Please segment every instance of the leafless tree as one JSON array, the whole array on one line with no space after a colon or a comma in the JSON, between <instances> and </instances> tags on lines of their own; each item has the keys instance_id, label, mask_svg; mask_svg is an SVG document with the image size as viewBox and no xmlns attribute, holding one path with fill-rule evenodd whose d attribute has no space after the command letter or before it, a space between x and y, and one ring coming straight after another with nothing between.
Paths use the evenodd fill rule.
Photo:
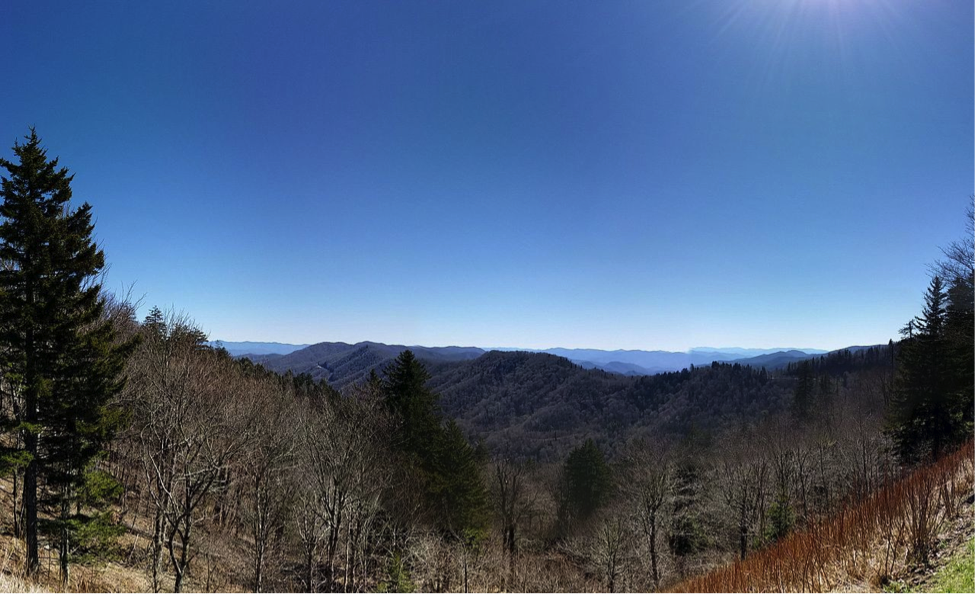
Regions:
<instances>
[{"instance_id":1,"label":"leafless tree","mask_svg":"<svg viewBox=\"0 0 975 594\"><path fill-rule=\"evenodd\" d=\"M602 521L598 524L589 540L590 556L605 584L605 591L613 593L628 570L632 555L632 544L633 536L622 509L616 509L606 514Z\"/></svg>"},{"instance_id":2,"label":"leafless tree","mask_svg":"<svg viewBox=\"0 0 975 594\"><path fill-rule=\"evenodd\" d=\"M651 576L655 590L660 588L660 556L658 545L663 510L671 490L671 462L667 448L660 446L655 447L644 441L636 441L627 448L626 471L623 489L636 520L636 524L647 547L651 568Z\"/></svg>"},{"instance_id":3,"label":"leafless tree","mask_svg":"<svg viewBox=\"0 0 975 594\"><path fill-rule=\"evenodd\" d=\"M720 490L723 503L733 519L737 535L739 554L740 559L747 557L749 538L754 532L754 526L767 501L768 495L770 472L769 464L762 454L750 445L755 441L748 435L739 433L731 438L722 449L723 453L722 458L717 467L721 484Z\"/></svg>"},{"instance_id":4,"label":"leafless tree","mask_svg":"<svg viewBox=\"0 0 975 594\"><path fill-rule=\"evenodd\" d=\"M134 413L132 436L139 445L146 487L154 512L150 574L155 592L159 590L162 553L167 552L174 574L174 591L182 590L193 552L191 547L195 528L203 521L202 508L207 498L220 484L219 480L254 434L253 386L236 373L231 362L223 360L203 345L202 333L184 318L171 315L157 318L146 324L142 346L130 375L131 401Z\"/></svg>"},{"instance_id":5,"label":"leafless tree","mask_svg":"<svg viewBox=\"0 0 975 594\"><path fill-rule=\"evenodd\" d=\"M342 399L317 406L312 413L307 414L302 427L301 443L303 484L300 497L301 503L306 509L300 511L305 552L305 575L308 588L317 589L313 564L320 553L324 566L324 582L330 591L335 585L335 564L342 534L352 535L359 548L375 513L382 490L388 487L388 473L383 450L377 446L384 438L382 425L375 422L375 413L355 399Z\"/></svg>"},{"instance_id":6,"label":"leafless tree","mask_svg":"<svg viewBox=\"0 0 975 594\"><path fill-rule=\"evenodd\" d=\"M508 559L508 569L505 579L506 583L510 582L517 546L517 532L521 523L534 513L538 491L529 487L528 478L531 468L530 463L518 463L507 456L497 460L493 466L492 492L498 517L500 521L503 547Z\"/></svg>"},{"instance_id":7,"label":"leafless tree","mask_svg":"<svg viewBox=\"0 0 975 594\"><path fill-rule=\"evenodd\" d=\"M932 272L947 280L965 282L970 286L975 276L975 207L969 205L966 214L966 232L962 239L951 243L942 250L945 258L934 264Z\"/></svg>"},{"instance_id":8,"label":"leafless tree","mask_svg":"<svg viewBox=\"0 0 975 594\"><path fill-rule=\"evenodd\" d=\"M264 590L267 558L282 530L294 492L293 480L298 434L297 429L298 409L292 396L274 382L266 381L255 387L261 391L254 404L259 408L258 416L260 428L252 445L246 452L241 474L245 495L245 517L253 542L253 586L258 593Z\"/></svg>"}]
</instances>

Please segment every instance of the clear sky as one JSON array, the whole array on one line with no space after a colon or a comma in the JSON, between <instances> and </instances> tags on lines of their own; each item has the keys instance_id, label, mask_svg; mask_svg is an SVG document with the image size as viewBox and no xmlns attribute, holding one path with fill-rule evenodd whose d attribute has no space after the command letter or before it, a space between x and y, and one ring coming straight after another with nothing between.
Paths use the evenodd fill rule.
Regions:
<instances>
[{"instance_id":1,"label":"clear sky","mask_svg":"<svg viewBox=\"0 0 975 594\"><path fill-rule=\"evenodd\" d=\"M973 192L973 7L971 0L799 0L507 2L44 2L4 0L0 4L0 155L34 124L52 155L75 173L75 196L94 205L97 235L112 266L106 281L114 291L130 285L145 304L186 310L214 339L301 342L368 340L427 345L681 349L703 345L835 347L887 341L920 308L929 264L964 231L964 213Z\"/></svg>"}]
</instances>

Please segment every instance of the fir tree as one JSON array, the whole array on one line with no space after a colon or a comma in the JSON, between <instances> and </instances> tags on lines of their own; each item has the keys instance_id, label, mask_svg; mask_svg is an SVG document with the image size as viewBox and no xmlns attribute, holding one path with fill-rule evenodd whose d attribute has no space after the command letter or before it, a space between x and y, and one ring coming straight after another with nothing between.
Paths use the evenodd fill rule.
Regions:
<instances>
[{"instance_id":1,"label":"fir tree","mask_svg":"<svg viewBox=\"0 0 975 594\"><path fill-rule=\"evenodd\" d=\"M799 421L808 419L812 411L815 383L813 375L812 367L809 361L803 361L797 364L797 384L794 391L794 396L792 406L792 416Z\"/></svg>"},{"instance_id":2,"label":"fir tree","mask_svg":"<svg viewBox=\"0 0 975 594\"><path fill-rule=\"evenodd\" d=\"M69 513L90 462L100 454L118 419L109 409L110 399L122 389L120 374L129 345L116 346L113 327L103 319L104 301L96 277L105 265L104 255L92 239L91 207L86 203L73 210L70 205L72 177L65 168L58 168L58 159L49 160L33 128L23 144L16 143L13 149L19 163L0 160L10 177L2 177L0 216L0 259L6 264L0 272L0 343L5 386L18 400L13 426L19 432L25 461L24 486L26 557L28 574L38 569L38 494L59 511L56 530L62 554L62 579L67 579ZM38 485L42 480L47 490L39 494Z\"/></svg>"},{"instance_id":3,"label":"fir tree","mask_svg":"<svg viewBox=\"0 0 975 594\"><path fill-rule=\"evenodd\" d=\"M670 524L667 534L667 545L676 562L678 573L682 576L686 574L688 558L705 549L708 543L700 519L702 471L695 457L689 455L677 464L674 475L670 515Z\"/></svg>"},{"instance_id":4,"label":"fir tree","mask_svg":"<svg viewBox=\"0 0 975 594\"><path fill-rule=\"evenodd\" d=\"M942 278L934 276L925 296L925 306L921 316L914 320L912 335L903 341L895 390L887 421L887 432L892 438L898 454L902 461L909 463L939 456L947 446L959 437L962 426L952 396L953 372L946 329L946 297Z\"/></svg>"},{"instance_id":5,"label":"fir tree","mask_svg":"<svg viewBox=\"0 0 975 594\"><path fill-rule=\"evenodd\" d=\"M442 512L441 521L450 532L466 541L477 540L487 525L489 514L489 505L487 493L482 480L476 451L467 440L458 426L453 420L448 420L440 436L440 450L438 454L434 480L438 482L439 500Z\"/></svg>"},{"instance_id":6,"label":"fir tree","mask_svg":"<svg viewBox=\"0 0 975 594\"><path fill-rule=\"evenodd\" d=\"M975 257L969 240L964 251L954 243L954 252L958 257L954 267L944 266L950 273L946 295L947 303L945 311L945 329L950 365L952 372L949 388L951 405L955 419L960 423L958 430L959 435L971 435L973 430L973 415L975 411L975 337Z\"/></svg>"},{"instance_id":7,"label":"fir tree","mask_svg":"<svg viewBox=\"0 0 975 594\"><path fill-rule=\"evenodd\" d=\"M436 452L436 442L440 427L439 409L437 405L438 396L425 386L430 377L424 367L410 350L404 350L384 371L385 377L384 388L387 406L402 422L400 430L400 447L408 453L419 458L425 467L429 467Z\"/></svg>"},{"instance_id":8,"label":"fir tree","mask_svg":"<svg viewBox=\"0 0 975 594\"><path fill-rule=\"evenodd\" d=\"M564 467L566 498L568 510L574 519L585 520L592 516L608 500L612 486L612 475L602 452L592 439L588 439L583 444L571 452L567 458Z\"/></svg>"},{"instance_id":9,"label":"fir tree","mask_svg":"<svg viewBox=\"0 0 975 594\"><path fill-rule=\"evenodd\" d=\"M457 537L468 540L471 535L481 532L486 524L488 500L481 476L476 452L453 421L443 425L438 402L439 396L425 386L430 376L411 351L405 350L385 370L383 389L386 405L400 422L398 445L412 463L411 471L418 475L425 487L428 508L436 514L436 525Z\"/></svg>"}]
</instances>

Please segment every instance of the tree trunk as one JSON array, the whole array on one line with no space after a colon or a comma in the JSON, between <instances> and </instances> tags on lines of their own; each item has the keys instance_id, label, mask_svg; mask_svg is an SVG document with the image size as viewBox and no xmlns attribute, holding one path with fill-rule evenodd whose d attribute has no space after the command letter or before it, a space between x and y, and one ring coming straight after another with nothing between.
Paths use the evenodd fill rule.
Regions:
<instances>
[{"instance_id":1,"label":"tree trunk","mask_svg":"<svg viewBox=\"0 0 975 594\"><path fill-rule=\"evenodd\" d=\"M19 539L23 538L23 510L22 501L18 497L20 481L19 482L20 471L15 468L13 475L12 493L13 503L13 533L15 538Z\"/></svg>"},{"instance_id":2,"label":"tree trunk","mask_svg":"<svg viewBox=\"0 0 975 594\"><path fill-rule=\"evenodd\" d=\"M69 534L67 521L69 509L69 503L66 496L62 498L61 507L61 516L60 529L61 535L59 551L60 579L62 588L66 590L69 579Z\"/></svg>"},{"instance_id":3,"label":"tree trunk","mask_svg":"<svg viewBox=\"0 0 975 594\"><path fill-rule=\"evenodd\" d=\"M257 546L257 552L255 562L255 592L259 593L262 592L263 582L264 547L259 544Z\"/></svg>"},{"instance_id":4,"label":"tree trunk","mask_svg":"<svg viewBox=\"0 0 975 594\"><path fill-rule=\"evenodd\" d=\"M192 521L188 516L185 523L185 531L182 535L180 546L180 556L178 564L175 564L177 569L176 574L176 578L174 586L174 592L181 592L182 585L188 569L189 561L189 551L192 526Z\"/></svg>"},{"instance_id":5,"label":"tree trunk","mask_svg":"<svg viewBox=\"0 0 975 594\"><path fill-rule=\"evenodd\" d=\"M151 569L152 587L154 592L158 593L160 590L160 575L164 536L163 532L164 526L164 518L161 510L157 509L154 522L154 530L152 546Z\"/></svg>"},{"instance_id":6,"label":"tree trunk","mask_svg":"<svg viewBox=\"0 0 975 594\"><path fill-rule=\"evenodd\" d=\"M308 592L313 593L317 591L314 581L314 550L306 550L305 558L306 576L306 585L308 589Z\"/></svg>"},{"instance_id":7,"label":"tree trunk","mask_svg":"<svg viewBox=\"0 0 975 594\"><path fill-rule=\"evenodd\" d=\"M262 593L263 579L264 554L267 543L265 538L267 534L265 525L266 521L262 488L262 481L259 475L255 479L255 516L254 531L253 535L255 544L255 561L254 569L255 573L254 578L255 592Z\"/></svg>"},{"instance_id":8,"label":"tree trunk","mask_svg":"<svg viewBox=\"0 0 975 594\"><path fill-rule=\"evenodd\" d=\"M38 465L36 460L37 450L37 438L28 431L24 441L27 451L32 457L26 469L24 479L24 490L23 494L25 510L26 559L26 569L28 576L35 575L39 568L37 502L37 481Z\"/></svg>"},{"instance_id":9,"label":"tree trunk","mask_svg":"<svg viewBox=\"0 0 975 594\"><path fill-rule=\"evenodd\" d=\"M38 454L38 436L36 432L36 426L38 422L38 402L41 379L36 371L34 336L34 328L28 327L26 334L26 342L24 353L26 359L24 401L24 420L29 427L22 432L25 451L30 458L25 471L23 493L25 509L26 561L26 572L29 577L35 575L39 569L37 501L37 482L39 469ZM27 295L27 303L34 305L34 291L28 280Z\"/></svg>"},{"instance_id":10,"label":"tree trunk","mask_svg":"<svg viewBox=\"0 0 975 594\"><path fill-rule=\"evenodd\" d=\"M652 576L654 584L655 591L659 590L660 583L658 565L658 556L656 548L656 533L657 529L656 524L656 518L654 515L650 521L650 529L649 546L651 561Z\"/></svg>"}]
</instances>

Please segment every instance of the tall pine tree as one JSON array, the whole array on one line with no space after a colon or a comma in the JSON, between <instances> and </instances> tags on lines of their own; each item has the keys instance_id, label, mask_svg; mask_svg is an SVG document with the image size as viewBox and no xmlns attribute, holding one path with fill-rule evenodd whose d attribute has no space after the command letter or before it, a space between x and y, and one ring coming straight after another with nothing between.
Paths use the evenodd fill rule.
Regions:
<instances>
[{"instance_id":1,"label":"tall pine tree","mask_svg":"<svg viewBox=\"0 0 975 594\"><path fill-rule=\"evenodd\" d=\"M402 423L398 437L402 449L418 459L424 469L429 471L437 451L437 441L440 431L440 414L437 395L425 386L430 377L429 373L410 350L405 350L383 370L385 375L384 390L386 397L386 404Z\"/></svg>"},{"instance_id":2,"label":"tall pine tree","mask_svg":"<svg viewBox=\"0 0 975 594\"><path fill-rule=\"evenodd\" d=\"M948 292L948 305L946 313L947 331L951 360L955 372L952 379L951 390L951 402L960 422L958 432L960 436L970 436L975 427L975 354L975 294L972 290L972 284L970 280L953 283Z\"/></svg>"},{"instance_id":3,"label":"tall pine tree","mask_svg":"<svg viewBox=\"0 0 975 594\"><path fill-rule=\"evenodd\" d=\"M573 524L590 519L608 500L613 487L611 470L605 459L603 453L593 440L590 438L569 453L563 465L562 474L562 492L558 511L559 519L557 528L560 538L567 535Z\"/></svg>"},{"instance_id":4,"label":"tall pine tree","mask_svg":"<svg viewBox=\"0 0 975 594\"><path fill-rule=\"evenodd\" d=\"M942 279L935 275L925 295L925 306L921 316L914 320L912 335L902 342L898 373L894 394L888 414L887 430L902 461L909 463L937 457L958 438L960 427L952 396L952 387L954 373L947 335L946 296Z\"/></svg>"},{"instance_id":5,"label":"tall pine tree","mask_svg":"<svg viewBox=\"0 0 975 594\"><path fill-rule=\"evenodd\" d=\"M405 350L384 370L385 378L383 385L386 405L401 424L398 433L397 444L411 466L408 470L417 476L424 487L426 504L438 527L456 537L467 539L472 535L481 533L486 525L488 509L487 493L481 477L476 452L453 421L444 424L438 404L439 396L425 386L430 377L424 367L410 350Z\"/></svg>"},{"instance_id":6,"label":"tall pine tree","mask_svg":"<svg viewBox=\"0 0 975 594\"><path fill-rule=\"evenodd\" d=\"M104 302L96 277L104 267L105 257L92 238L91 206L86 203L75 209L70 206L72 177L65 168L58 168L58 159L49 160L33 128L23 144L16 143L13 150L19 162L0 161L10 176L2 178L0 213L0 313L0 361L4 376L3 384L14 404L8 429L20 432L21 459L25 460L24 487L26 558L28 574L38 569L38 516L39 496L54 507L57 540L61 549L62 579L67 580L69 514L85 472L111 434L113 425L109 402L122 388L120 377L128 345L116 345L113 327L103 318Z\"/></svg>"}]
</instances>

